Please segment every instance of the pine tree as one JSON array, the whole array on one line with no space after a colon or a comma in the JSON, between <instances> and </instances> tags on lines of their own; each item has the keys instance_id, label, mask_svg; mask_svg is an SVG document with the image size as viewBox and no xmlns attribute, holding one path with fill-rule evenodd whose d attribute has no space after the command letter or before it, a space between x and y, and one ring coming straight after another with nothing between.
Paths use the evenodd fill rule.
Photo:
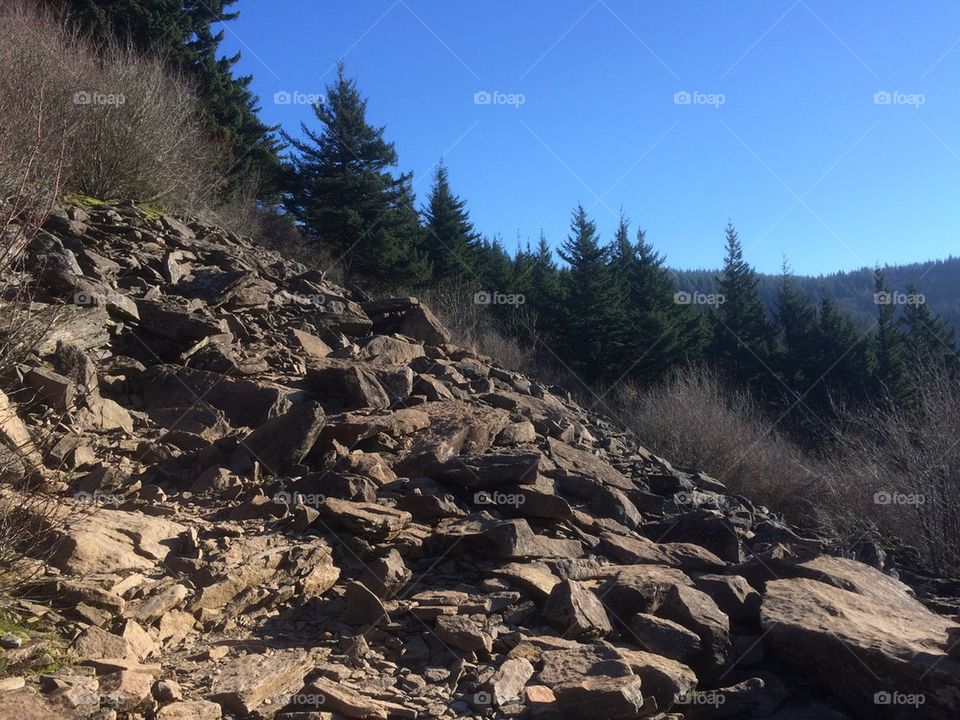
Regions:
<instances>
[{"instance_id":1,"label":"pine tree","mask_svg":"<svg viewBox=\"0 0 960 720\"><path fill-rule=\"evenodd\" d=\"M553 258L553 253L542 230L541 230L536 249L532 255L532 265L529 283L530 301L544 311L550 308L554 309L560 304L563 292L558 267Z\"/></svg>"},{"instance_id":2,"label":"pine tree","mask_svg":"<svg viewBox=\"0 0 960 720\"><path fill-rule=\"evenodd\" d=\"M492 241L483 241L481 244L479 270L479 274L485 285L485 291L508 294L513 292L514 279L513 262L509 254L506 250L500 237L496 236Z\"/></svg>"},{"instance_id":3,"label":"pine tree","mask_svg":"<svg viewBox=\"0 0 960 720\"><path fill-rule=\"evenodd\" d=\"M617 361L620 351L618 341L621 335L620 323L623 315L621 297L609 265L609 248L601 245L595 224L588 217L584 208L579 205L572 215L570 234L558 254L569 266L560 333L560 351L565 361L584 381L617 379Z\"/></svg>"},{"instance_id":4,"label":"pine tree","mask_svg":"<svg viewBox=\"0 0 960 720\"><path fill-rule=\"evenodd\" d=\"M424 214L425 224L425 249L432 264L434 281L471 278L476 275L476 255L479 237L470 220L465 201L453 194L449 184L448 170L441 161L435 172L434 182Z\"/></svg>"},{"instance_id":5,"label":"pine tree","mask_svg":"<svg viewBox=\"0 0 960 720\"><path fill-rule=\"evenodd\" d=\"M416 284L426 279L429 265L420 249L421 230L414 204L410 175L392 173L398 162L394 146L383 139L384 129L371 126L366 119L367 100L361 96L354 80L346 78L344 67L341 63L336 81L328 86L325 98L312 108L322 127L317 133L302 124L303 141L284 135L298 153L291 159L295 177L285 201L286 208L299 222L308 238L316 242L329 243L340 257L348 277L354 273L388 283Z\"/></svg>"},{"instance_id":6,"label":"pine tree","mask_svg":"<svg viewBox=\"0 0 960 720\"><path fill-rule=\"evenodd\" d=\"M816 312L814 306L797 291L796 283L785 260L781 276L781 283L776 305L776 317L779 327L782 347L779 365L783 381L796 393L803 393L811 383L817 379L814 375L815 355L817 348L815 344L816 324Z\"/></svg>"},{"instance_id":7,"label":"pine tree","mask_svg":"<svg viewBox=\"0 0 960 720\"><path fill-rule=\"evenodd\" d=\"M884 398L896 408L906 409L912 406L912 394L908 383L905 339L900 329L893 296L886 284L882 271L877 267L874 272L875 291L874 296L878 310L875 340L876 369L875 378L877 389Z\"/></svg>"},{"instance_id":8,"label":"pine tree","mask_svg":"<svg viewBox=\"0 0 960 720\"><path fill-rule=\"evenodd\" d=\"M671 370L696 358L704 340L702 324L697 314L690 306L676 303L676 285L664 266L664 260L647 240L643 230L638 230L635 244L630 242L628 222L622 216L613 244L611 265L615 280L622 296L623 318L619 343L624 352L618 364L635 379L643 384L651 384L661 379Z\"/></svg>"},{"instance_id":9,"label":"pine tree","mask_svg":"<svg viewBox=\"0 0 960 720\"><path fill-rule=\"evenodd\" d=\"M770 374L773 351L773 333L758 291L758 281L755 271L743 258L742 246L732 222L726 225L726 253L723 271L717 282L722 301L713 316L714 333L712 344L712 354L720 369L738 382L745 384L762 393L776 389L776 384Z\"/></svg>"},{"instance_id":10,"label":"pine tree","mask_svg":"<svg viewBox=\"0 0 960 720\"><path fill-rule=\"evenodd\" d=\"M536 248L529 253L529 270L526 277L526 281L518 291L524 294L525 305L533 314L535 325L535 335L534 342L539 344L540 350L557 345L558 337L558 326L561 321L564 293L560 272L553 257L553 253L542 230Z\"/></svg>"},{"instance_id":11,"label":"pine tree","mask_svg":"<svg viewBox=\"0 0 960 720\"><path fill-rule=\"evenodd\" d=\"M865 398L871 378L875 371L870 350L868 333L858 329L853 320L842 312L834 300L826 297L821 300L817 315L816 327L810 342L814 350L813 363L808 374L811 382L821 381L809 394L809 404L823 412L834 405L833 400L841 396L859 400Z\"/></svg>"},{"instance_id":12,"label":"pine tree","mask_svg":"<svg viewBox=\"0 0 960 720\"><path fill-rule=\"evenodd\" d=\"M924 298L914 284L909 284L906 293L907 301L903 314L902 323L905 333L905 351L906 357L915 377L931 372L946 371L955 376L960 366L960 361L956 347L955 330L941 315L932 313Z\"/></svg>"}]
</instances>

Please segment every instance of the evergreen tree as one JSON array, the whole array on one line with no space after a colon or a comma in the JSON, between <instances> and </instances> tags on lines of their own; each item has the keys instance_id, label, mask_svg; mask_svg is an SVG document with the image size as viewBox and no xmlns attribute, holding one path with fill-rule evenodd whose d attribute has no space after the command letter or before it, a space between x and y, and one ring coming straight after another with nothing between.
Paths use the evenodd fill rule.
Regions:
<instances>
[{"instance_id":1,"label":"evergreen tree","mask_svg":"<svg viewBox=\"0 0 960 720\"><path fill-rule=\"evenodd\" d=\"M465 201L454 195L450 188L447 167L441 162L435 172L433 185L424 214L425 224L425 249L432 264L434 281L475 276L476 252L480 237L470 221Z\"/></svg>"},{"instance_id":2,"label":"evergreen tree","mask_svg":"<svg viewBox=\"0 0 960 720\"><path fill-rule=\"evenodd\" d=\"M553 253L542 230L536 247L529 255L529 271L526 277L526 281L518 291L524 293L525 303L535 314L535 332L540 344L551 348L557 343L558 331L564 299L564 290L559 269L553 257Z\"/></svg>"},{"instance_id":3,"label":"evergreen tree","mask_svg":"<svg viewBox=\"0 0 960 720\"><path fill-rule=\"evenodd\" d=\"M584 208L579 205L572 215L571 232L558 254L569 266L560 333L560 351L566 363L585 381L617 379L619 351L618 340L621 335L620 324L623 313L618 290L609 265L609 248L601 245L595 225L588 217Z\"/></svg>"},{"instance_id":4,"label":"evergreen tree","mask_svg":"<svg viewBox=\"0 0 960 720\"><path fill-rule=\"evenodd\" d=\"M635 244L630 241L627 221L622 216L613 244L611 265L616 283L621 293L623 318L620 344L623 354L618 363L635 379L644 384L650 384L659 380L678 365L695 359L702 345L703 331L699 316L690 306L676 303L676 284L664 266L664 258L647 242L644 230L638 230Z\"/></svg>"},{"instance_id":5,"label":"evergreen tree","mask_svg":"<svg viewBox=\"0 0 960 720\"><path fill-rule=\"evenodd\" d=\"M956 374L960 361L956 350L955 330L945 319L932 313L923 296L913 283L907 286L907 303L904 309L902 323L905 333L905 355L914 376L941 370Z\"/></svg>"},{"instance_id":6,"label":"evergreen tree","mask_svg":"<svg viewBox=\"0 0 960 720\"><path fill-rule=\"evenodd\" d=\"M877 329L875 339L876 371L875 378L877 389L890 403L899 408L908 408L913 404L907 376L905 339L900 329L893 296L886 284L882 271L877 267L874 272L874 297L877 307Z\"/></svg>"},{"instance_id":7,"label":"evergreen tree","mask_svg":"<svg viewBox=\"0 0 960 720\"><path fill-rule=\"evenodd\" d=\"M420 248L421 230L414 204L410 175L395 175L390 171L398 165L394 145L383 140L384 128L371 127L366 118L367 100L362 97L354 81L346 78L342 63L335 82L328 86L325 98L313 108L321 127L318 133L302 125L305 141L285 136L298 153L291 159L295 177L285 201L286 208L298 221L309 239L330 244L340 256L348 277L353 273L388 283L418 284L428 277L429 266Z\"/></svg>"},{"instance_id":8,"label":"evergreen tree","mask_svg":"<svg viewBox=\"0 0 960 720\"><path fill-rule=\"evenodd\" d=\"M755 271L743 258L742 246L732 222L726 225L726 253L723 272L716 282L723 300L714 314L714 332L712 344L712 354L719 368L735 380L763 393L776 388L769 371L773 354L773 333L758 291L758 281Z\"/></svg>"},{"instance_id":9,"label":"evergreen tree","mask_svg":"<svg viewBox=\"0 0 960 720\"><path fill-rule=\"evenodd\" d=\"M818 349L815 344L816 324L816 311L812 304L798 292L794 279L785 260L781 277L781 284L776 303L776 318L779 325L782 346L779 365L784 382L795 392L802 393L819 376L814 376L815 354Z\"/></svg>"},{"instance_id":10,"label":"evergreen tree","mask_svg":"<svg viewBox=\"0 0 960 720\"><path fill-rule=\"evenodd\" d=\"M250 89L251 76L234 76L234 67L240 58L239 54L225 58L217 57L225 33L213 31L213 24L234 20L239 14L228 9L238 0L68 0L49 0L54 8L64 7L73 26L97 42L119 41L142 53L159 57L195 87L200 101L202 116L212 138L229 150L231 164L223 199L228 199L243 187L255 181L259 184L259 198L273 202L278 197L280 177L279 145L273 129L263 124L258 117L258 100Z\"/></svg>"},{"instance_id":11,"label":"evergreen tree","mask_svg":"<svg viewBox=\"0 0 960 720\"><path fill-rule=\"evenodd\" d=\"M563 292L558 266L553 258L553 253L542 230L541 230L536 249L532 254L532 264L529 282L529 300L543 311L555 310L561 301Z\"/></svg>"},{"instance_id":12,"label":"evergreen tree","mask_svg":"<svg viewBox=\"0 0 960 720\"><path fill-rule=\"evenodd\" d=\"M496 236L492 241L483 241L481 245L479 271L480 276L484 283L486 291L508 294L513 292L514 281L513 262L509 254L506 250L500 237Z\"/></svg>"},{"instance_id":13,"label":"evergreen tree","mask_svg":"<svg viewBox=\"0 0 960 720\"><path fill-rule=\"evenodd\" d=\"M811 399L809 404L824 412L833 404L832 399L841 396L858 400L864 398L874 371L868 334L857 327L851 318L842 312L834 300L825 297L821 301L817 317L815 331L810 340L813 348L813 363L808 375L809 382L821 381L810 392Z\"/></svg>"}]
</instances>

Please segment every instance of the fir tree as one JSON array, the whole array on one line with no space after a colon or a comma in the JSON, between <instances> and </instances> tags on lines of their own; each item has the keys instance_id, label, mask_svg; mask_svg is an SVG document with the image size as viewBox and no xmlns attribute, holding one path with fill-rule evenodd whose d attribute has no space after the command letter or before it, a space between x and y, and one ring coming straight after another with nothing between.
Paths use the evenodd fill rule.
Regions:
<instances>
[{"instance_id":1,"label":"fir tree","mask_svg":"<svg viewBox=\"0 0 960 720\"><path fill-rule=\"evenodd\" d=\"M448 170L441 161L436 170L433 185L424 214L425 224L425 248L433 267L433 277L435 281L447 279L470 278L476 274L476 254L479 236L469 219L465 201L453 194L449 184Z\"/></svg>"},{"instance_id":2,"label":"fir tree","mask_svg":"<svg viewBox=\"0 0 960 720\"><path fill-rule=\"evenodd\" d=\"M879 267L874 270L874 297L877 308L877 329L875 337L876 370L875 379L877 388L886 401L898 408L908 408L913 404L907 376L905 339L900 329L893 295L887 286L882 272Z\"/></svg>"},{"instance_id":3,"label":"fir tree","mask_svg":"<svg viewBox=\"0 0 960 720\"><path fill-rule=\"evenodd\" d=\"M512 293L514 283L513 262L509 254L506 250L500 237L496 236L492 241L483 241L481 245L479 273L485 285L485 290L489 292L506 293Z\"/></svg>"},{"instance_id":4,"label":"fir tree","mask_svg":"<svg viewBox=\"0 0 960 720\"><path fill-rule=\"evenodd\" d=\"M960 364L956 348L955 329L941 316L932 313L924 298L913 283L907 286L906 296L907 301L903 314L902 323L905 333L905 352L907 360L915 376L943 370L955 375Z\"/></svg>"},{"instance_id":5,"label":"fir tree","mask_svg":"<svg viewBox=\"0 0 960 720\"><path fill-rule=\"evenodd\" d=\"M776 304L776 318L779 325L782 346L779 365L783 380L793 391L801 393L805 391L810 383L817 379L814 375L816 344L816 311L813 305L798 292L795 281L785 260L781 276L781 283Z\"/></svg>"},{"instance_id":6,"label":"fir tree","mask_svg":"<svg viewBox=\"0 0 960 720\"><path fill-rule=\"evenodd\" d=\"M617 380L620 328L622 309L619 293L609 265L609 248L601 245L595 225L588 217L584 208L579 205L572 215L570 234L559 252L560 256L569 266L561 326L560 349L565 362L584 380Z\"/></svg>"},{"instance_id":7,"label":"fir tree","mask_svg":"<svg viewBox=\"0 0 960 720\"><path fill-rule=\"evenodd\" d=\"M714 315L714 332L712 344L712 354L720 369L734 379L762 393L775 388L769 369L773 353L773 333L758 291L758 281L755 271L743 258L742 246L732 222L726 225L726 253L723 272L716 282L723 299Z\"/></svg>"},{"instance_id":8,"label":"fir tree","mask_svg":"<svg viewBox=\"0 0 960 720\"><path fill-rule=\"evenodd\" d=\"M397 156L393 145L383 139L384 129L371 126L366 119L367 100L362 97L354 81L346 78L342 63L336 81L328 86L325 98L312 109L321 125L318 133L302 125L305 141L285 136L298 153L291 160L295 176L285 204L311 240L330 244L340 257L348 277L353 273L389 283L416 284L426 279L429 265L419 247L421 230L414 204L410 175L391 173L397 165Z\"/></svg>"},{"instance_id":9,"label":"fir tree","mask_svg":"<svg viewBox=\"0 0 960 720\"><path fill-rule=\"evenodd\" d=\"M678 365L691 361L698 355L703 339L703 329L699 318L690 305L678 304L676 300L676 285L664 266L664 260L647 240L643 230L638 230L635 244L630 242L628 222L622 217L613 243L611 267L621 296L623 319L619 343L623 354L618 363L636 380L646 385L658 381Z\"/></svg>"},{"instance_id":10,"label":"fir tree","mask_svg":"<svg viewBox=\"0 0 960 720\"><path fill-rule=\"evenodd\" d=\"M818 309L815 331L811 339L814 350L813 363L808 375L811 382L821 381L811 393L813 405L824 411L834 404L833 399L840 396L859 400L865 398L871 377L874 373L873 360L870 350L868 333L858 328L850 317L842 312L835 301L830 298L823 298Z\"/></svg>"}]
</instances>

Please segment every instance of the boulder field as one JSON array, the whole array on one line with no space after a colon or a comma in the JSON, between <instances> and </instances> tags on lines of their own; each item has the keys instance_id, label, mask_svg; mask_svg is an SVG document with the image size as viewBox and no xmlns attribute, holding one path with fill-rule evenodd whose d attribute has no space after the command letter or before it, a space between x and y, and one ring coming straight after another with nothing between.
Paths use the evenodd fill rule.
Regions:
<instances>
[{"instance_id":1,"label":"boulder field","mask_svg":"<svg viewBox=\"0 0 960 720\"><path fill-rule=\"evenodd\" d=\"M30 305L6 305L3 332L26 311L36 320L34 350L15 368L0 401L0 436L12 475L2 488L5 507L15 506L28 484L42 479L62 501L44 517L52 542L34 550L33 568L10 611L42 631L0 638L0 718L141 718L145 720L501 718L616 720L643 718L817 720L960 717L960 625L924 605L904 583L804 535L707 475L656 456L613 420L585 410L564 393L455 344L441 321L414 297L370 298L229 232L120 204L56 210L29 248L22 282L31 289Z\"/></svg>"}]
</instances>

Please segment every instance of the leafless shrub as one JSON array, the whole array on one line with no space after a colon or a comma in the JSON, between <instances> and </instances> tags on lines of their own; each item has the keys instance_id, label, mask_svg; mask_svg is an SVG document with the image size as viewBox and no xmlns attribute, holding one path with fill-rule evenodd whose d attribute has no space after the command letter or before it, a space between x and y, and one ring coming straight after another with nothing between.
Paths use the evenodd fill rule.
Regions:
<instances>
[{"instance_id":1,"label":"leafless shrub","mask_svg":"<svg viewBox=\"0 0 960 720\"><path fill-rule=\"evenodd\" d=\"M529 310L522 305L511 306L497 316L489 306L478 302L474 290L460 283L445 281L426 291L413 292L439 316L450 330L455 343L492 358L505 368L516 371L531 372L535 366L535 355L533 345L523 343L516 338L524 334L524 329L535 327L535 319Z\"/></svg>"},{"instance_id":2,"label":"leafless shrub","mask_svg":"<svg viewBox=\"0 0 960 720\"><path fill-rule=\"evenodd\" d=\"M960 390L955 379L944 372L923 373L916 387L918 402L915 412L889 411L875 407L850 410L845 418L848 428L842 437L840 451L828 462L836 489L831 504L837 514L844 518L843 527L857 527L865 516L874 523L881 536L895 536L915 550L922 565L942 573L960 573Z\"/></svg>"},{"instance_id":3,"label":"leafless shrub","mask_svg":"<svg viewBox=\"0 0 960 720\"><path fill-rule=\"evenodd\" d=\"M16 191L16 179L25 160L23 153L33 151L35 108L43 104L47 118L38 155L38 166L54 165L62 139L61 129L66 127L66 143L63 161L64 189L100 198L123 197L182 212L197 212L213 199L220 177L216 149L209 144L198 121L196 100L179 78L171 77L160 60L144 58L127 47L115 44L97 48L67 29L66 24L55 15L27 3L10 0L0 5L0 68L0 123L10 141L0 157L0 190L4 195Z\"/></svg>"},{"instance_id":4,"label":"leafless shrub","mask_svg":"<svg viewBox=\"0 0 960 720\"><path fill-rule=\"evenodd\" d=\"M703 366L679 370L664 384L644 392L629 384L611 395L611 402L622 421L654 452L693 468L705 471L725 483L732 492L745 494L753 500L787 514L799 522L820 522L816 499L824 481L817 462L779 434L774 425L747 393L730 387L715 373Z\"/></svg>"},{"instance_id":5,"label":"leafless shrub","mask_svg":"<svg viewBox=\"0 0 960 720\"><path fill-rule=\"evenodd\" d=\"M620 389L611 400L618 415L652 451L718 477L732 490L785 515L790 522L835 539L847 549L866 539L897 549L897 557L923 568L949 574L960 572L960 387L947 373L925 372L916 388L919 401L915 412L890 412L879 406L841 407L836 442L820 455L805 451L780 434L749 395L726 385L716 374L700 367L677 372L664 386L641 392L629 386Z\"/></svg>"},{"instance_id":6,"label":"leafless shrub","mask_svg":"<svg viewBox=\"0 0 960 720\"><path fill-rule=\"evenodd\" d=\"M15 108L15 99L8 92L8 76L0 76L0 119L18 113L17 123L0 122L0 233L0 384L5 385L14 374L13 369L28 356L55 317L53 313L33 309L29 292L28 269L22 266L23 252L37 233L60 193L61 172L64 159L65 128L57 112L52 109L42 76L34 94L22 105ZM47 530L59 513L60 503L49 487L40 448L21 420L15 404L4 390L9 388L0 387L0 605L4 604L12 589L40 566L28 557L48 544Z\"/></svg>"}]
</instances>

